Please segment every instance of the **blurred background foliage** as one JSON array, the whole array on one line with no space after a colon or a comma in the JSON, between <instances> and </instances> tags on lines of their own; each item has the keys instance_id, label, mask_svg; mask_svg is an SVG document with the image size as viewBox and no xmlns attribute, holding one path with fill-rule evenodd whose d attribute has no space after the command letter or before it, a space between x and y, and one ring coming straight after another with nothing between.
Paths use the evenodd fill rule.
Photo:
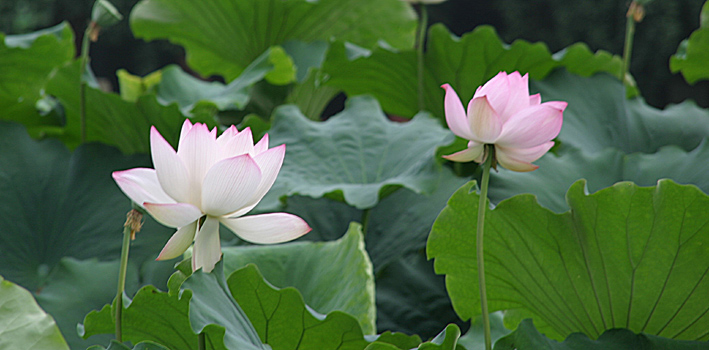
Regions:
<instances>
[{"instance_id":1,"label":"blurred background foliage","mask_svg":"<svg viewBox=\"0 0 709 350\"><path fill-rule=\"evenodd\" d=\"M442 4L429 7L430 23L443 22L454 34L461 35L482 24L494 25L503 40L509 43L517 39L545 42L554 53L576 42L586 42L592 51L603 50L620 55L622 51L628 0L596 0L578 1L556 0L501 0L495 1L465 0L450 0ZM631 70L643 95L651 106L661 107L690 98L705 107L709 106L709 82L701 82L691 88L680 74L672 74L668 67L669 57L675 53L680 42L699 26L699 13L704 0L656 0L646 5L646 17L637 27ZM103 33L99 41L91 46L92 66L97 76L105 78L115 90L117 69L124 68L133 74L142 76L171 63L177 63L186 68L183 49L163 41L146 42L134 38L128 26L129 21L125 20ZM0 31L9 34L21 34L48 27L67 19L77 35L77 44L90 15L93 0L2 0L0 4ZM113 0L114 4L126 17L138 0Z\"/></svg>"}]
</instances>

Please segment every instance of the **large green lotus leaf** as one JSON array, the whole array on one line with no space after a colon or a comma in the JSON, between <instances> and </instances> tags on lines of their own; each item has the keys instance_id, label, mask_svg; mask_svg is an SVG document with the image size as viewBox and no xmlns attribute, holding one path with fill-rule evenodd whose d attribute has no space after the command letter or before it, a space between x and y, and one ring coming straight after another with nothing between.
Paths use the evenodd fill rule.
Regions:
<instances>
[{"instance_id":1,"label":"large green lotus leaf","mask_svg":"<svg viewBox=\"0 0 709 350\"><path fill-rule=\"evenodd\" d=\"M42 96L42 90L52 70L70 61L74 55L74 37L70 26L65 23L29 34L5 36L0 32L0 112L0 119L19 122L27 126L33 134L38 133L43 125L59 126L61 121L51 115L41 115L37 110L36 103Z\"/></svg>"},{"instance_id":2,"label":"large green lotus leaf","mask_svg":"<svg viewBox=\"0 0 709 350\"><path fill-rule=\"evenodd\" d=\"M688 39L681 42L676 54L670 58L670 68L674 73L681 72L687 81L692 85L698 81L709 79L709 66L706 64L709 59L709 2L705 2L700 15L700 28L693 32Z\"/></svg>"},{"instance_id":3,"label":"large green lotus leaf","mask_svg":"<svg viewBox=\"0 0 709 350\"><path fill-rule=\"evenodd\" d=\"M298 40L308 42L337 38L367 47L372 47L382 40L397 48L409 48L413 46L416 23L415 15L409 5L398 0L292 0L286 1L266 0L212 0L196 2L188 0L143 0L134 7L130 20L135 36L146 40L165 39L185 47L189 65L203 75L207 76L215 74L222 75L228 81L235 79L253 60L271 46L282 44L289 40Z\"/></svg>"},{"instance_id":4,"label":"large green lotus leaf","mask_svg":"<svg viewBox=\"0 0 709 350\"><path fill-rule=\"evenodd\" d=\"M95 258L103 261L117 260L120 255L123 226L126 214L131 208L130 200L120 191L111 178L111 171L151 164L146 156L123 156L115 149L106 146L93 144L80 147L72 154L57 140L36 141L31 139L22 126L12 123L1 122L0 127L0 230L0 275L34 292L40 304L54 317L71 346L76 339L75 325L91 308L100 306L113 299L117 278L106 271L112 269L117 272L117 265L103 269L82 269L65 261L66 256L81 260ZM135 270L147 260L153 260L173 231L156 223L147 217L143 230L132 244L130 260ZM94 286L106 287L106 293L81 294L76 291L94 291ZM66 310L63 305L75 305Z\"/></svg>"},{"instance_id":5,"label":"large green lotus leaf","mask_svg":"<svg viewBox=\"0 0 709 350\"><path fill-rule=\"evenodd\" d=\"M429 28L428 49L425 55L424 92L424 109L440 118L444 118L443 107L444 90L440 88L441 84L450 83L462 99L468 101L478 87L501 71L518 71L529 74L534 79L542 79L556 67L563 66L579 75L589 76L597 72L609 72L619 76L622 64L619 58L602 51L594 54L583 44L576 44L553 56L544 43L534 43L518 40L510 45L503 43L491 26L481 26L460 38L454 36L442 25L438 24ZM381 103L385 112L405 117L411 117L419 111L418 104L417 60L415 51L395 51L385 48L378 48L371 52L348 49L342 43L333 45L324 64L323 70L331 77L327 84L343 89L348 95L363 94L373 94Z\"/></svg>"},{"instance_id":6,"label":"large green lotus leaf","mask_svg":"<svg viewBox=\"0 0 709 350\"><path fill-rule=\"evenodd\" d=\"M154 342L147 341L145 342L141 342L137 344L131 348L115 340L111 340L109 347L105 348L99 345L94 345L86 350L170 350L161 345Z\"/></svg>"},{"instance_id":7,"label":"large green lotus leaf","mask_svg":"<svg viewBox=\"0 0 709 350\"><path fill-rule=\"evenodd\" d=\"M457 343L461 333L457 325L452 324L447 326L444 330L435 337L431 341L419 344L415 349L428 350L466 350ZM414 348L396 346L387 342L376 341L366 347L364 350L396 350L400 349L405 350L412 349Z\"/></svg>"},{"instance_id":8,"label":"large green lotus leaf","mask_svg":"<svg viewBox=\"0 0 709 350\"><path fill-rule=\"evenodd\" d=\"M107 93L87 85L86 90L86 129L87 141L96 141L117 147L125 154L142 153L150 153L149 132L151 126L155 126L162 135L175 146L182 124L186 117L181 113L177 103L166 106L159 103L154 94L141 96L134 102L130 102L113 93ZM55 96L61 103L66 114L66 125L60 138L71 148L77 147L81 142L81 128L79 94L79 60L60 68L47 84L47 93ZM211 126L217 126L212 116L204 116L200 118L191 118L195 121L204 122Z\"/></svg>"},{"instance_id":9,"label":"large green lotus leaf","mask_svg":"<svg viewBox=\"0 0 709 350\"><path fill-rule=\"evenodd\" d=\"M103 145L91 144L83 146L71 153L57 140L34 141L28 136L23 127L16 124L1 122L0 127L0 213L0 275L30 290L40 290L62 257L72 257L81 260L96 257L102 260L115 260L120 256L123 226L126 214L131 208L130 201L115 184L111 176L112 171L144 166L151 164L147 156L123 156L115 149ZM132 244L131 258L138 263L155 257L174 230L163 227L147 217L143 230Z\"/></svg>"},{"instance_id":10,"label":"large green lotus leaf","mask_svg":"<svg viewBox=\"0 0 709 350\"><path fill-rule=\"evenodd\" d=\"M425 247L426 239L435 218L455 190L468 181L457 177L445 167L439 177L436 190L431 195L417 194L407 189L401 189L380 201L369 213L365 246L372 260L376 277L375 283L377 291L377 329L390 330L431 337L447 324L458 320L446 295L443 278L434 274L432 265L418 252ZM344 203L325 198L314 199L309 197L294 196L288 198L286 211L301 216L313 229L302 240L324 241L338 239L352 221L363 222L363 211L349 206ZM309 300L308 305L315 307ZM303 290L307 301L308 295Z\"/></svg>"},{"instance_id":11,"label":"large green lotus leaf","mask_svg":"<svg viewBox=\"0 0 709 350\"><path fill-rule=\"evenodd\" d=\"M418 349L423 350L462 350L462 347L457 344L460 336L461 332L458 326L454 324L449 325L440 333L433 339L429 342L424 343L419 346Z\"/></svg>"},{"instance_id":12,"label":"large green lotus leaf","mask_svg":"<svg viewBox=\"0 0 709 350\"><path fill-rule=\"evenodd\" d=\"M409 252L424 250L430 229L438 214L446 205L447 199L468 180L456 176L447 168L443 168L435 182L436 190L429 194L418 194L405 189L400 190L385 198L375 207L371 211L365 240L368 251L377 272L392 261Z\"/></svg>"},{"instance_id":13,"label":"large green lotus leaf","mask_svg":"<svg viewBox=\"0 0 709 350\"><path fill-rule=\"evenodd\" d=\"M161 80L154 87L158 101L165 105L176 102L184 114L189 116L212 115L214 110L243 110L246 106L250 99L249 90L254 84L266 78L271 77L276 80L289 82L293 80L294 72L289 70L293 67L291 60L281 47L272 47L258 57L244 70L240 76L228 84L224 84L220 82L207 82L199 79L183 71L179 66L171 65L161 71Z\"/></svg>"},{"instance_id":14,"label":"large green lotus leaf","mask_svg":"<svg viewBox=\"0 0 709 350\"><path fill-rule=\"evenodd\" d=\"M310 69L304 81L294 86L286 98L285 103L296 105L303 114L310 119L318 121L320 120L323 112L332 99L341 91L333 86L325 85L322 81L325 75L321 70Z\"/></svg>"},{"instance_id":15,"label":"large green lotus leaf","mask_svg":"<svg viewBox=\"0 0 709 350\"><path fill-rule=\"evenodd\" d=\"M619 149L626 153L640 152L654 153L661 147L669 145L677 145L688 151L694 149L701 141L709 135L709 110L703 109L689 101L660 110L648 105L640 97L628 101L625 97L625 90L621 82L609 75L601 74L586 78L578 77L560 69L542 81L533 81L530 85L530 90L541 93L543 100L559 100L569 102L564 114L564 123L558 138L562 146L569 146L582 149L588 152L598 152L610 147Z\"/></svg>"},{"instance_id":16,"label":"large green lotus leaf","mask_svg":"<svg viewBox=\"0 0 709 350\"><path fill-rule=\"evenodd\" d=\"M153 286L146 286L141 288L123 312L123 339L135 343L145 341L151 341L156 342L173 350L189 350L198 348L198 333L194 332L195 327L191 321L191 317L199 317L201 313L193 310L195 299L197 304L203 305L205 300L220 304L212 304L212 316L221 321L225 320L224 315L230 315L230 311L234 311L229 305L228 291L223 290L219 284L208 283L203 287L199 287L199 293L207 294L198 296L190 290L184 290L178 298L177 292L173 293L162 292ZM207 349L224 350L229 348L250 349L264 349L259 346L241 338L239 333L233 329L239 326L235 323L222 323L230 329L227 333L224 326L212 324L199 327L199 332L205 334ZM111 305L106 305L102 310L88 313L81 328L82 336L86 338L97 334L114 333L115 323ZM228 343L231 347L225 345L225 336L236 343ZM194 275L204 283L201 271Z\"/></svg>"},{"instance_id":17,"label":"large green lotus leaf","mask_svg":"<svg viewBox=\"0 0 709 350\"><path fill-rule=\"evenodd\" d=\"M258 332L261 341L271 346L273 350L326 349L359 350L364 349L368 343L364 338L358 322L354 317L340 311L331 312L326 316L312 313L297 290L290 287L278 290L266 282L256 266L251 264L230 274L227 282L232 295L241 307Z\"/></svg>"},{"instance_id":18,"label":"large green lotus leaf","mask_svg":"<svg viewBox=\"0 0 709 350\"><path fill-rule=\"evenodd\" d=\"M319 241L335 240L341 237L343 232L347 231L349 223L353 221L362 222L368 220L365 232L365 246L374 266L374 271L378 272L390 262L409 252L423 249L430 229L437 215L445 206L449 197L468 180L455 176L449 169L444 167L436 180L436 190L430 194L418 194L407 189L401 189L384 198L373 208L367 212L327 198L314 198L299 196L288 197L286 210L303 218L313 230L302 238L302 240Z\"/></svg>"},{"instance_id":19,"label":"large green lotus leaf","mask_svg":"<svg viewBox=\"0 0 709 350\"><path fill-rule=\"evenodd\" d=\"M706 175L709 171L709 142L704 141L690 153L676 146L667 146L652 154L636 153L626 155L617 149L609 149L593 154L574 149L564 152L558 156L549 153L534 163L541 167L531 173L521 173L502 169L491 175L489 197L494 204L520 193L530 193L536 195L541 205L556 212L563 212L569 209L564 197L566 189L579 179L586 179L588 191L594 192L620 181L631 181L641 186L654 186L661 178L669 178L678 183L696 185L706 193L709 193L709 179Z\"/></svg>"},{"instance_id":20,"label":"large green lotus leaf","mask_svg":"<svg viewBox=\"0 0 709 350\"><path fill-rule=\"evenodd\" d=\"M71 349L84 349L89 345L108 342L113 336L100 335L84 341L77 332L77 325L84 319L85 315L93 310L99 309L114 299L116 294L119 265L119 260L105 261L100 261L96 259L78 260L66 257L62 259L59 264L52 272L42 289L34 291L34 296L43 309L55 317L58 325ZM129 263L126 284L126 292L131 293L138 289L139 281L139 275L135 263Z\"/></svg>"},{"instance_id":21,"label":"large green lotus leaf","mask_svg":"<svg viewBox=\"0 0 709 350\"><path fill-rule=\"evenodd\" d=\"M626 329L614 329L606 331L595 341L580 333L573 333L561 343L546 337L535 328L531 319L523 321L513 333L495 343L494 350L613 350L663 350L667 349L680 350L703 350L709 347L707 342L676 340L645 334L636 334Z\"/></svg>"},{"instance_id":22,"label":"large green lotus leaf","mask_svg":"<svg viewBox=\"0 0 709 350\"><path fill-rule=\"evenodd\" d=\"M29 291L15 284L4 279L0 275L0 348L9 349L41 350L45 349L70 350L61 334L53 318L42 310L34 299Z\"/></svg>"},{"instance_id":23,"label":"large green lotus leaf","mask_svg":"<svg viewBox=\"0 0 709 350\"><path fill-rule=\"evenodd\" d=\"M460 321L452 307L451 302L446 292L444 278L435 274L432 262L426 260L425 254L419 250L402 256L391 262L376 274L377 318L377 326L379 330L389 330L411 334L417 334L426 339L436 336L438 331L450 323L458 323L461 327L465 324Z\"/></svg>"},{"instance_id":24,"label":"large green lotus leaf","mask_svg":"<svg viewBox=\"0 0 709 350\"><path fill-rule=\"evenodd\" d=\"M376 341L369 345L365 350L366 350L375 345L390 345L394 347L391 349L398 349L407 350L415 348L419 346L422 342L421 338L417 335L407 335L403 333L394 333L387 331L377 336ZM385 347L384 349L389 349Z\"/></svg>"},{"instance_id":25,"label":"large green lotus leaf","mask_svg":"<svg viewBox=\"0 0 709 350\"><path fill-rule=\"evenodd\" d=\"M355 316L365 334L376 334L376 316L374 279L371 262L364 247L364 241L359 224L352 223L346 234L340 240L329 242L300 242L282 245L234 247L223 248L225 275L252 263L256 264L270 283L279 288L294 287L302 294L307 305L319 313L326 314L336 310Z\"/></svg>"},{"instance_id":26,"label":"large green lotus leaf","mask_svg":"<svg viewBox=\"0 0 709 350\"><path fill-rule=\"evenodd\" d=\"M364 96L349 99L344 111L324 122L309 121L295 106L284 106L276 110L270 135L273 144L286 143L288 152L275 187L286 191L280 195L300 194L316 198L326 195L343 200L352 206L362 209L374 207L381 197L402 186L417 192L430 193L435 189L434 185L441 167L432 158L437 147L451 142L453 136L440 125L439 121L422 114L407 123L398 123L387 120L375 99Z\"/></svg>"},{"instance_id":27,"label":"large green lotus leaf","mask_svg":"<svg viewBox=\"0 0 709 350\"><path fill-rule=\"evenodd\" d=\"M676 339L705 341L709 338L709 298L709 280L704 279L709 268L709 215L709 197L693 186L677 184L669 180L662 180L654 187L639 187L635 184L624 182L590 195L584 193L585 183L579 180L568 190L567 199L571 210L563 214L556 214L540 206L532 195L520 195L504 201L486 214L485 233L486 272L490 310L510 309L525 317L533 317L541 331L557 340L575 332L582 332L594 339L610 328L627 328L634 331ZM465 319L479 314L480 306L477 286L474 229L476 222L478 195L470 190L476 185L472 181L455 193L434 224L427 246L428 257L435 258L436 273L446 274L446 286L457 313Z\"/></svg>"},{"instance_id":28,"label":"large green lotus leaf","mask_svg":"<svg viewBox=\"0 0 709 350\"><path fill-rule=\"evenodd\" d=\"M188 291L193 294L189 308L189 315L191 326L195 331L200 332L213 328L219 329L224 335L224 343L228 349L256 349L265 350L269 348L262 343L256 330L240 305L232 296L235 288L240 288L225 280L221 261L210 274L199 270L190 275L180 288L183 295Z\"/></svg>"}]
</instances>

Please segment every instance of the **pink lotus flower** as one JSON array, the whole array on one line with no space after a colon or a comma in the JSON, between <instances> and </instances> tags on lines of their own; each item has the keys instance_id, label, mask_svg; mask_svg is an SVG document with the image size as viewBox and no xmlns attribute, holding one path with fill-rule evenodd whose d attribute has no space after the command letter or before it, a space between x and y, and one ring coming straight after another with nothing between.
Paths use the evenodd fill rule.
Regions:
<instances>
[{"instance_id":1,"label":"pink lotus flower","mask_svg":"<svg viewBox=\"0 0 709 350\"><path fill-rule=\"evenodd\" d=\"M273 213L241 217L257 205L274 183L282 164L285 153L285 144L268 149L268 134L254 146L251 130L247 128L240 132L233 126L216 138L216 129L209 130L206 125L198 123L193 125L186 119L182 128L177 153L153 126L150 135L152 159L155 169L139 168L113 172L113 178L124 193L163 225L177 229L158 256L157 261L178 257L186 251L194 241L192 264L193 270L200 268L209 273L222 256L219 235L219 222L244 240L255 243L278 243L292 240L303 235L311 230L305 221L298 217L287 213Z\"/></svg>"},{"instance_id":2,"label":"pink lotus flower","mask_svg":"<svg viewBox=\"0 0 709 350\"><path fill-rule=\"evenodd\" d=\"M547 152L555 144L551 140L557 136L561 129L563 118L562 114L567 105L567 102L555 101L541 103L540 94L529 95L527 75L521 76L517 71L510 74L501 72L477 90L467 107L467 113L454 89L448 83L441 86L446 90L444 106L447 124L454 134L469 141L467 149L444 157L452 161L461 162L474 161L478 163L484 162L487 155L484 150L486 144L494 144L496 162L510 170L522 172L536 170L538 166L531 164Z\"/></svg>"}]
</instances>

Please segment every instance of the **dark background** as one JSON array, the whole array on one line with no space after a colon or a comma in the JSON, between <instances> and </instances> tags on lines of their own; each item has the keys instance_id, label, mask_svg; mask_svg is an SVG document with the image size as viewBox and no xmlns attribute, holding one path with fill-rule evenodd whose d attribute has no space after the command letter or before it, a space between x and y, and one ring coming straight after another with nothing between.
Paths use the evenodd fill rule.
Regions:
<instances>
[{"instance_id":1,"label":"dark background","mask_svg":"<svg viewBox=\"0 0 709 350\"><path fill-rule=\"evenodd\" d=\"M430 23L443 22L454 34L461 35L482 24L494 25L503 40L509 43L517 39L545 42L553 53L575 42L585 42L593 51L601 49L621 55L624 41L625 17L629 0L503 0L490 1L470 0L450 0L442 4L429 6ZM679 42L688 37L699 25L699 13L705 0L655 0L646 6L646 18L637 26L631 66L631 70L645 99L653 106L660 107L690 99L705 107L709 107L709 82L702 82L690 87L679 74L669 72L669 57L676 52ZM183 50L164 41L146 42L133 38L126 20L102 33L100 40L91 47L92 66L97 76L106 78L115 85L115 71L121 67L136 75L144 75L171 63L185 64ZM93 0L0 0L0 31L9 34L20 34L51 26L67 19L76 33L79 41L89 17ZM111 0L126 18L138 0Z\"/></svg>"}]
</instances>

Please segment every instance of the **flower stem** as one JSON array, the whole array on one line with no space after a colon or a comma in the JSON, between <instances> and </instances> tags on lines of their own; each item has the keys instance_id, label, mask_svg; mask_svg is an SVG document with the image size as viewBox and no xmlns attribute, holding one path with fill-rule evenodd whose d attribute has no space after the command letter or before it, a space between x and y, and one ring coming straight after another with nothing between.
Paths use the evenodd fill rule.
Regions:
<instances>
[{"instance_id":1,"label":"flower stem","mask_svg":"<svg viewBox=\"0 0 709 350\"><path fill-rule=\"evenodd\" d=\"M117 294L116 295L115 327L116 340L122 343L122 322L123 300L123 295L125 288L125 282L127 270L127 265L130 246L131 229L129 225L124 225L123 238L119 273Z\"/></svg>"},{"instance_id":2,"label":"flower stem","mask_svg":"<svg viewBox=\"0 0 709 350\"><path fill-rule=\"evenodd\" d=\"M135 233L141 230L142 222L142 214L134 209L128 212L126 221L124 225L122 246L116 300L115 323L115 330L116 340L122 343L122 322L123 300L123 296L125 289L125 284L130 244L131 240L135 239Z\"/></svg>"},{"instance_id":3,"label":"flower stem","mask_svg":"<svg viewBox=\"0 0 709 350\"><path fill-rule=\"evenodd\" d=\"M481 303L485 345L485 350L491 350L491 335L489 315L487 302L485 278L484 265L484 260L483 237L485 213L487 206L487 198L489 179L491 166L494 158L494 145L486 145L485 151L488 155L484 165L481 183L478 210L476 236L476 249L479 287Z\"/></svg>"},{"instance_id":4,"label":"flower stem","mask_svg":"<svg viewBox=\"0 0 709 350\"><path fill-rule=\"evenodd\" d=\"M643 6L635 1L632 1L626 15L627 20L626 24L625 39L623 55L623 65L620 78L623 83L627 86L628 80L625 78L629 71L635 30L636 22L641 21L644 15L644 10Z\"/></svg>"},{"instance_id":5,"label":"flower stem","mask_svg":"<svg viewBox=\"0 0 709 350\"><path fill-rule=\"evenodd\" d=\"M84 76L89 58L89 41L95 26L95 22L91 22L87 27L84 33L82 40L80 63L80 71L79 75L80 83L80 120L81 142L84 143L86 142L86 83Z\"/></svg>"},{"instance_id":6,"label":"flower stem","mask_svg":"<svg viewBox=\"0 0 709 350\"><path fill-rule=\"evenodd\" d=\"M418 92L418 105L419 111L425 109L424 96L424 55L425 37L427 29L428 16L427 11L427 6L424 4L420 4L420 21L418 25L418 32L416 44L417 56L417 70Z\"/></svg>"}]
</instances>

